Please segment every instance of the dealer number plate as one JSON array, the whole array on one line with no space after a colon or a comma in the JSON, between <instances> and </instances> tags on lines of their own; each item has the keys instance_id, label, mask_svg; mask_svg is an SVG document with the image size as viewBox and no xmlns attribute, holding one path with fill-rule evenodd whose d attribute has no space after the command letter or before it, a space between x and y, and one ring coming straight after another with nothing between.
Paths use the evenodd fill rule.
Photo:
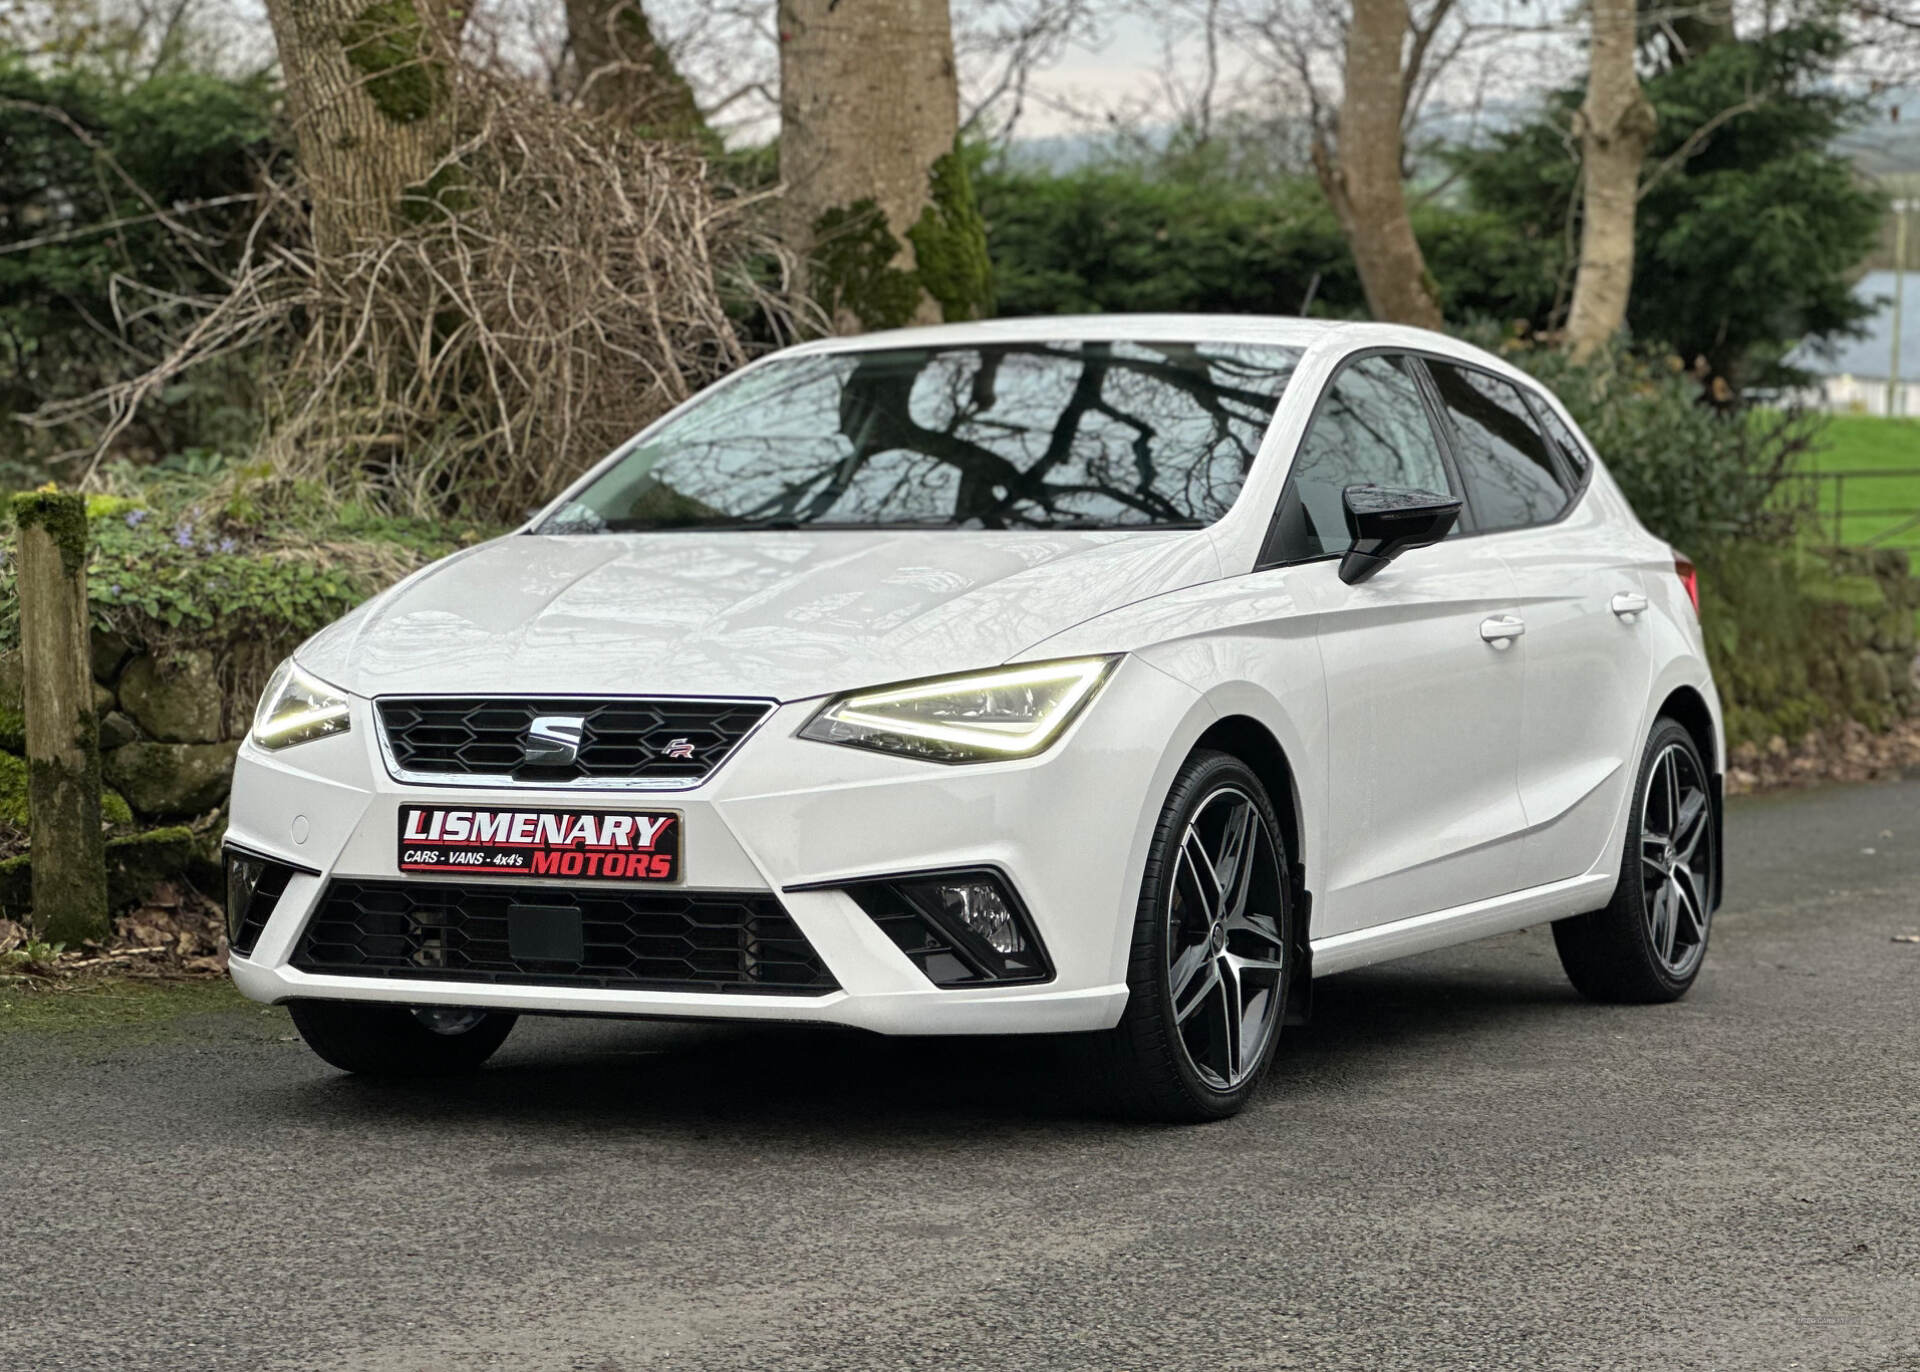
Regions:
<instances>
[{"instance_id":1,"label":"dealer number plate","mask_svg":"<svg viewBox=\"0 0 1920 1372\"><path fill-rule=\"evenodd\" d=\"M499 876L657 884L677 882L681 874L681 817L677 812L571 810L403 805L399 814L399 870L412 873L472 873Z\"/></svg>"}]
</instances>

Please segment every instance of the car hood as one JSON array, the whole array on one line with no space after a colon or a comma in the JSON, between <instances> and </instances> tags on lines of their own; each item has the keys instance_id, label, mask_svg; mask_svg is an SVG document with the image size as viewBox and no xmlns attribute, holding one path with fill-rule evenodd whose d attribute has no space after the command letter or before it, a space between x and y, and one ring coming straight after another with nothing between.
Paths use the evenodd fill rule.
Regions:
<instances>
[{"instance_id":1,"label":"car hood","mask_svg":"<svg viewBox=\"0 0 1920 1372\"><path fill-rule=\"evenodd\" d=\"M424 693L737 695L791 700L877 684L995 665L1076 624L1126 604L1217 577L1219 561L1205 532L999 532L937 531L793 531L551 536L516 534L455 555L401 583L309 641L297 654L304 667L326 681L361 695Z\"/></svg>"}]
</instances>

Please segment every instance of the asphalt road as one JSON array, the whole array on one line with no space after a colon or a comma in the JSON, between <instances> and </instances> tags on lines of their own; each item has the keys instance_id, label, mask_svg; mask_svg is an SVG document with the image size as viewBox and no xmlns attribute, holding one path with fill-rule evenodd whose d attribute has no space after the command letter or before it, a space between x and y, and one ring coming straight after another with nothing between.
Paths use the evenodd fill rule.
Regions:
<instances>
[{"instance_id":1,"label":"asphalt road","mask_svg":"<svg viewBox=\"0 0 1920 1372\"><path fill-rule=\"evenodd\" d=\"M0 1040L0 1361L5 1369L440 1369L1359 1368L1920 1369L1920 945L1892 941L1920 928L1920 784L1904 782L1740 803L1731 820L1733 878L1702 982L1671 1008L1592 1008L1572 996L1543 929L1320 982L1315 1025L1290 1032L1264 1094L1242 1118L1206 1129L1135 1129L1089 1114L1046 1045L886 1041L848 1035L527 1020L485 1074L450 1086L383 1088L335 1076L304 1052L279 1011L204 1015L155 1033L15 1034Z\"/></svg>"}]
</instances>

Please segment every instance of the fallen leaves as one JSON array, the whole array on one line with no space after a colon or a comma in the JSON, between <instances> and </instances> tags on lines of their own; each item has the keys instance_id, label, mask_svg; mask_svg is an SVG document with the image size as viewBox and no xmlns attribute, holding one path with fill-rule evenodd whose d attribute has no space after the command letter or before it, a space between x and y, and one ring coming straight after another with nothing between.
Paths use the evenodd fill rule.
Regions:
<instances>
[{"instance_id":1,"label":"fallen leaves","mask_svg":"<svg viewBox=\"0 0 1920 1372\"><path fill-rule=\"evenodd\" d=\"M0 968L39 978L57 980L101 974L174 978L219 975L226 967L225 924L221 908L185 882L161 882L142 903L115 920L113 937L104 945L89 944L70 950L39 944L24 924L0 918Z\"/></svg>"},{"instance_id":2,"label":"fallen leaves","mask_svg":"<svg viewBox=\"0 0 1920 1372\"><path fill-rule=\"evenodd\" d=\"M1764 748L1748 743L1733 750L1727 777L1727 792L1736 795L1802 785L1878 780L1897 777L1909 769L1920 768L1920 718L1900 721L1886 731L1878 734L1854 720L1827 732L1808 733L1796 746L1777 736Z\"/></svg>"}]
</instances>

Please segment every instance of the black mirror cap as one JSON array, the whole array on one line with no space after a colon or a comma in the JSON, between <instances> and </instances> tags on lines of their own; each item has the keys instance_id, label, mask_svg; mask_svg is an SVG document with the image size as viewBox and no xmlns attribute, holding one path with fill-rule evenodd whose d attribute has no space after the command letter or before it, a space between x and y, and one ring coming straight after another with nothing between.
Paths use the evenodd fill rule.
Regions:
<instances>
[{"instance_id":1,"label":"black mirror cap","mask_svg":"<svg viewBox=\"0 0 1920 1372\"><path fill-rule=\"evenodd\" d=\"M1351 585L1366 580L1404 552L1441 542L1455 526L1463 504L1459 498L1414 488L1355 485L1346 487L1343 494L1348 529L1353 541L1338 570L1342 581Z\"/></svg>"}]
</instances>

